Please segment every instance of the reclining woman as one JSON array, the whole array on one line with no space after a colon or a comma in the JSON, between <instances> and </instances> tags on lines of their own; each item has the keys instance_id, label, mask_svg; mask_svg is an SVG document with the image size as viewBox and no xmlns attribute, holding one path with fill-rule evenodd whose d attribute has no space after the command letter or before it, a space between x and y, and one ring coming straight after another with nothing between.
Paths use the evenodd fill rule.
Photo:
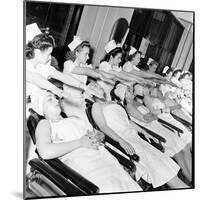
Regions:
<instances>
[{"instance_id":1,"label":"reclining woman","mask_svg":"<svg viewBox=\"0 0 200 200\"><path fill-rule=\"evenodd\" d=\"M65 118L61 118L61 109L59 103L54 94L51 93L44 90L39 90L33 98L33 108L38 114L42 115L46 118L40 121L36 129L36 146L40 156L44 159L58 158L83 176L98 186L101 193L125 192L132 191L140 191L142 190L138 184L134 181L118 162L104 147L99 145L100 141L95 133L79 117L75 116Z\"/></svg>"},{"instance_id":2,"label":"reclining woman","mask_svg":"<svg viewBox=\"0 0 200 200\"><path fill-rule=\"evenodd\" d=\"M145 90L142 86L136 85L132 86L134 87L123 87L119 93L118 95L123 101L124 99L124 105L127 112L133 121L155 132L166 139L166 142L162 144L165 150L166 151L164 153L168 156L174 159L182 169L182 171L185 176L189 180L191 180L191 153L188 145L179 137L168 129L163 126L157 121L158 117L154 114L146 107L140 102L136 100L138 94L141 96L147 92L148 92L148 89ZM120 86L117 88L119 90ZM138 100L142 101L141 99Z\"/></svg>"},{"instance_id":3,"label":"reclining woman","mask_svg":"<svg viewBox=\"0 0 200 200\"><path fill-rule=\"evenodd\" d=\"M186 144L191 148L192 144L192 135L190 131L182 124L173 118L171 114L170 113L171 110L173 110L174 106L170 106L169 101L168 102L164 99L162 97L161 93L157 87L153 88L148 89L144 96L144 103L149 110L160 118L174 125L183 130L183 134L180 134L180 137L184 142ZM175 108L177 108L177 105L175 105Z\"/></svg>"},{"instance_id":4,"label":"reclining woman","mask_svg":"<svg viewBox=\"0 0 200 200\"><path fill-rule=\"evenodd\" d=\"M189 186L179 179L177 175L180 169L180 167L170 158L156 149L145 141L139 137L137 131L144 132L141 128L134 123L128 120L127 114L123 107L115 102L107 102L105 103L101 102L97 102L93 104L92 111L92 115L95 121L98 126L102 131L120 144L122 148L124 148L127 153L131 155L131 154L135 153L140 156L140 161L136 165L137 168L136 173L136 178L138 181L141 177L147 182L152 184L154 188L167 184L172 188L186 188Z\"/></svg>"}]
</instances>

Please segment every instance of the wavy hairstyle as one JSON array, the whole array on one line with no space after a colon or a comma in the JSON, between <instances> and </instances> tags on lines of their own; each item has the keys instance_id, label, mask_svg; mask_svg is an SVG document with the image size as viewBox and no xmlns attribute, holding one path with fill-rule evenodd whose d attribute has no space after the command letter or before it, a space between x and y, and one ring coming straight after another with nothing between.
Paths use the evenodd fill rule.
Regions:
<instances>
[{"instance_id":1,"label":"wavy hairstyle","mask_svg":"<svg viewBox=\"0 0 200 200\"><path fill-rule=\"evenodd\" d=\"M91 46L90 43L88 41L84 41L76 47L73 51L68 51L65 56L66 60L72 60L74 62L76 59L76 52L80 52L84 47L88 47L90 50Z\"/></svg>"},{"instance_id":2,"label":"wavy hairstyle","mask_svg":"<svg viewBox=\"0 0 200 200\"><path fill-rule=\"evenodd\" d=\"M107 61L105 62L109 62L109 61L112 55L112 57L115 57L117 54L122 53L123 53L123 51L121 47L117 47L115 48L105 55L105 57L99 62Z\"/></svg>"},{"instance_id":3,"label":"wavy hairstyle","mask_svg":"<svg viewBox=\"0 0 200 200\"><path fill-rule=\"evenodd\" d=\"M35 55L34 52L35 49L40 49L38 50L43 51L49 48L50 47L55 47L55 42L54 38L50 35L45 33L40 33L42 34L37 35L30 41L26 44L25 52L26 58L26 59L30 59L34 58Z\"/></svg>"}]
</instances>

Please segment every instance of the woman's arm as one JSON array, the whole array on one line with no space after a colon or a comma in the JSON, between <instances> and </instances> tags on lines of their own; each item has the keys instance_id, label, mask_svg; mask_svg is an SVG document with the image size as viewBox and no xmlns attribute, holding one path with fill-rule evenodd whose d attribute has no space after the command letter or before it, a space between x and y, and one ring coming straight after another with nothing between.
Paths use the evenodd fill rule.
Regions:
<instances>
[{"instance_id":1,"label":"woman's arm","mask_svg":"<svg viewBox=\"0 0 200 200\"><path fill-rule=\"evenodd\" d=\"M152 98L146 95L146 97L145 95L143 100L145 105L153 114L158 115L162 114L162 110L160 109L155 109L152 105Z\"/></svg>"},{"instance_id":2,"label":"woman's arm","mask_svg":"<svg viewBox=\"0 0 200 200\"><path fill-rule=\"evenodd\" d=\"M28 70L26 70L26 81L31 83L39 87L40 88L48 90L59 96L61 96L62 90L57 87L53 84L44 78L44 77L37 73L31 72Z\"/></svg>"},{"instance_id":3,"label":"woman's arm","mask_svg":"<svg viewBox=\"0 0 200 200\"><path fill-rule=\"evenodd\" d=\"M143 122L147 123L147 120L144 119L143 115L135 106L130 103L128 103L125 107L129 115Z\"/></svg>"},{"instance_id":4,"label":"woman's arm","mask_svg":"<svg viewBox=\"0 0 200 200\"><path fill-rule=\"evenodd\" d=\"M84 75L92 77L96 79L100 79L101 78L99 73L96 71L88 67L80 67L76 66L76 68L75 66L71 72L75 74L82 75Z\"/></svg>"},{"instance_id":5,"label":"woman's arm","mask_svg":"<svg viewBox=\"0 0 200 200\"><path fill-rule=\"evenodd\" d=\"M116 133L108 126L104 117L104 115L102 111L102 104L98 103L94 103L92 109L92 115L94 119L94 120L98 126L101 130L103 132L119 143L126 152L131 155L135 153L135 151L133 147Z\"/></svg>"},{"instance_id":6,"label":"woman's arm","mask_svg":"<svg viewBox=\"0 0 200 200\"><path fill-rule=\"evenodd\" d=\"M79 139L68 142L58 143L52 143L51 138L51 130L49 122L46 120L41 120L38 125L36 129L36 143L37 149L40 155L43 159L51 159L59 157L72 151L76 149L81 147L94 148L95 148L96 150L97 146L92 138L91 140L88 136L84 136Z\"/></svg>"}]
</instances>

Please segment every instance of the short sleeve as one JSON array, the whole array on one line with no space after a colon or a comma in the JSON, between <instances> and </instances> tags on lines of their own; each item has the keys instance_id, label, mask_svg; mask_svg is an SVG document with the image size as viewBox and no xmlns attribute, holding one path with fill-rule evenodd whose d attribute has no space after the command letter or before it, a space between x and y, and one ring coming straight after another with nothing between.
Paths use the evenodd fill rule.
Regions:
<instances>
[{"instance_id":1,"label":"short sleeve","mask_svg":"<svg viewBox=\"0 0 200 200\"><path fill-rule=\"evenodd\" d=\"M46 65L39 64L38 66L37 64L37 69L32 72L38 73L44 77L46 79L50 78L52 73L56 71L56 70L57 69L52 66L48 64Z\"/></svg>"},{"instance_id":2,"label":"short sleeve","mask_svg":"<svg viewBox=\"0 0 200 200\"><path fill-rule=\"evenodd\" d=\"M110 64L105 61L104 61L102 62L101 62L99 66L99 70L106 71L104 72L108 72L112 69L110 65Z\"/></svg>"},{"instance_id":3,"label":"short sleeve","mask_svg":"<svg viewBox=\"0 0 200 200\"><path fill-rule=\"evenodd\" d=\"M130 64L131 63L127 62L123 65L123 71L128 72L132 71L130 69Z\"/></svg>"},{"instance_id":4,"label":"short sleeve","mask_svg":"<svg viewBox=\"0 0 200 200\"><path fill-rule=\"evenodd\" d=\"M63 72L66 73L72 72L75 67L74 61L73 63L71 60L67 60L64 64L64 67Z\"/></svg>"}]
</instances>

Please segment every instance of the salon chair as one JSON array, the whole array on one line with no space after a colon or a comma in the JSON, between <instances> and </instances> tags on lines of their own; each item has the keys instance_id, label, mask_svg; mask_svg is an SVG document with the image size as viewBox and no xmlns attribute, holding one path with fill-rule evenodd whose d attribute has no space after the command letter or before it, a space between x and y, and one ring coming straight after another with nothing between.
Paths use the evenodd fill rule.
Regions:
<instances>
[{"instance_id":1,"label":"salon chair","mask_svg":"<svg viewBox=\"0 0 200 200\"><path fill-rule=\"evenodd\" d=\"M36 152L39 157L28 162L31 167L31 172L27 175L26 179L27 188L31 190L31 187L35 191L40 191L35 195L44 196L52 196L52 192L55 191L55 196L63 196L61 195L70 196L77 196L97 194L99 192L99 188L94 184L85 178L77 172L68 166L61 162L58 158L45 160L41 158L36 148ZM27 124L28 130L34 144L36 143L35 134L36 127L38 123L43 117L39 115L33 110L29 108L30 115L27 120ZM42 181L51 189L45 191L39 183L42 176ZM61 116L66 116L63 112Z\"/></svg>"}]
</instances>

